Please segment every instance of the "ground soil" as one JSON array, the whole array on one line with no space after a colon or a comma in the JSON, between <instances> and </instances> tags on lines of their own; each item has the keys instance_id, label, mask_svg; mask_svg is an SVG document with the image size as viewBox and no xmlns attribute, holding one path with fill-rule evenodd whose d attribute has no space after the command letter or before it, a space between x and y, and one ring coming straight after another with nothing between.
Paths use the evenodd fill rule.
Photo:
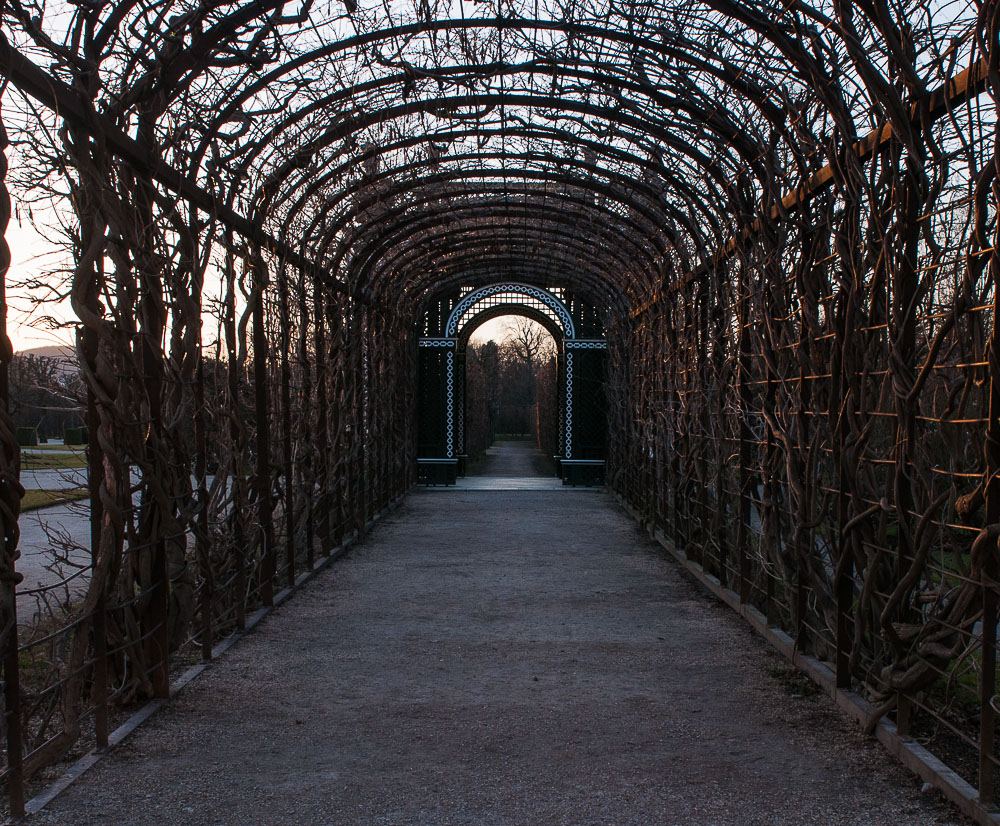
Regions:
<instances>
[{"instance_id":1,"label":"ground soil","mask_svg":"<svg viewBox=\"0 0 1000 826\"><path fill-rule=\"evenodd\" d=\"M138 823L237 826L305 824L561 824L920 825L965 823L935 792L929 792L822 696L811 690L731 612L709 597L639 531L608 495L594 492L453 492L415 492L360 545L313 580L129 740L30 822L63 826Z\"/></svg>"}]
</instances>

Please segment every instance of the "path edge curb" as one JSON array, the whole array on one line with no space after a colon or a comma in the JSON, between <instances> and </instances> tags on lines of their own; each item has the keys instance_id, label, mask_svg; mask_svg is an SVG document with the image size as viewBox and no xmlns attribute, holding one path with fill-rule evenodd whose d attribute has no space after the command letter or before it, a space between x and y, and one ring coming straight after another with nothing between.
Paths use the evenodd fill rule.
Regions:
<instances>
[{"instance_id":1,"label":"path edge curb","mask_svg":"<svg viewBox=\"0 0 1000 826\"><path fill-rule=\"evenodd\" d=\"M794 640L780 629L768 624L765 616L754 606L740 603L739 595L726 587L714 576L693 560L619 495L615 494L619 503L634 520L708 591L746 621L751 628L791 663L806 675L844 711L864 728L869 722L874 709L861 695L837 687L834 672L825 662L796 650ZM1000 826L1000 812L988 810L980 804L976 790L953 770L913 739L899 735L894 723L883 718L875 728L874 735L887 751L918 777L936 788L963 814L982 826Z\"/></svg>"}]
</instances>

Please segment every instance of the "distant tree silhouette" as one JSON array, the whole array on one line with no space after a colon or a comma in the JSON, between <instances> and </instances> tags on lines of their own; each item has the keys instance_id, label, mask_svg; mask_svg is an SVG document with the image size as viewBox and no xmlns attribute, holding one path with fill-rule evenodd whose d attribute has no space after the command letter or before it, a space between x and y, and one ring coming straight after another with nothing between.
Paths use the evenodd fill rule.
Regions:
<instances>
[{"instance_id":1,"label":"distant tree silhouette","mask_svg":"<svg viewBox=\"0 0 1000 826\"><path fill-rule=\"evenodd\" d=\"M39 436L46 439L62 437L64 427L82 425L79 379L76 373L67 374L62 362L58 359L31 353L15 354L10 366L10 410L17 427L38 427Z\"/></svg>"},{"instance_id":2,"label":"distant tree silhouette","mask_svg":"<svg viewBox=\"0 0 1000 826\"><path fill-rule=\"evenodd\" d=\"M471 456L490 444L497 432L538 437L537 392L536 387L544 368L555 356L554 342L542 326L529 319L518 317L507 326L505 338L499 343L493 340L469 346L467 354L466 417L466 443ZM485 421L476 396L482 392L485 397ZM486 441L482 441L481 434L487 434Z\"/></svg>"}]
</instances>

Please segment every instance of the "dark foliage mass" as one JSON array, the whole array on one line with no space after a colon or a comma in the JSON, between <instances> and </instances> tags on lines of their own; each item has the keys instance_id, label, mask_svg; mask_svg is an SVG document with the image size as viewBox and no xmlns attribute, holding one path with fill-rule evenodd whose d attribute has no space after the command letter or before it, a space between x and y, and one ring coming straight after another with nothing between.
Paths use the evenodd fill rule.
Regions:
<instances>
[{"instance_id":1,"label":"dark foliage mass","mask_svg":"<svg viewBox=\"0 0 1000 826\"><path fill-rule=\"evenodd\" d=\"M469 346L466 358L468 373L466 389L467 446L470 456L478 455L500 434L526 436L553 447L556 439L554 420L546 422L548 428L540 437L538 415L539 381L549 374L542 372L554 352L554 343L550 335L539 325L523 318L516 318L500 344L493 340ZM554 388L543 387L542 394L554 392L555 376L550 379Z\"/></svg>"},{"instance_id":2,"label":"dark foliage mass","mask_svg":"<svg viewBox=\"0 0 1000 826\"><path fill-rule=\"evenodd\" d=\"M9 393L8 406L16 427L35 429L40 439L62 439L66 428L78 427L82 424L80 400L83 388L74 369L68 368L63 360L31 353L23 354L14 354L9 367Z\"/></svg>"},{"instance_id":3,"label":"dark foliage mass","mask_svg":"<svg viewBox=\"0 0 1000 826\"><path fill-rule=\"evenodd\" d=\"M484 2L55 2L0 0L0 74L5 78L0 138L0 230L15 209L60 233L73 265L28 283L42 303L66 300L79 324L78 349L90 437L94 563L64 622L18 628L14 615L20 491L13 418L0 416L0 627L12 811L20 810L21 780L86 737L106 738L108 705L167 692L168 652L199 645L204 656L253 609L405 492L416 478L416 324L439 296L503 280L575 292L600 311L607 335L608 483L640 514L811 653L832 663L840 685L862 691L878 709L957 765L988 803L994 797L997 591L1000 506L1000 366L997 357L999 4L920 0L625 0L488 0ZM9 398L10 344L2 337L0 397ZM0 274L10 255L0 242Z\"/></svg>"}]
</instances>

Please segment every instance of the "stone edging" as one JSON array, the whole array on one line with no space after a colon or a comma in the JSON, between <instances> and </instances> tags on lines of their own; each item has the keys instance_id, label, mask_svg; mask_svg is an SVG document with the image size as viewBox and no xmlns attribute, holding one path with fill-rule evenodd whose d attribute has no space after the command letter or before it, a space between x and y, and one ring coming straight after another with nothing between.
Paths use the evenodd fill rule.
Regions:
<instances>
[{"instance_id":1,"label":"stone edging","mask_svg":"<svg viewBox=\"0 0 1000 826\"><path fill-rule=\"evenodd\" d=\"M754 606L740 603L739 594L725 587L715 576L706 572L701 565L692 560L659 530L654 530L620 495L616 495L620 504L651 536L704 587L746 620L750 627L815 683L843 710L863 726L867 726L873 711L871 704L857 693L837 688L834 672L826 663L796 650L794 640L783 631L768 624L765 616ZM880 743L907 768L923 780L935 787L966 816L982 826L1000 826L1000 813L988 810L979 803L975 788L913 739L898 734L894 723L882 717L874 732Z\"/></svg>"},{"instance_id":2,"label":"stone edging","mask_svg":"<svg viewBox=\"0 0 1000 826\"><path fill-rule=\"evenodd\" d=\"M109 745L107 749L95 749L79 759L60 777L28 801L25 806L25 819L7 821L5 826L25 823L26 819L43 809L144 723L169 703L169 699L154 699L144 705L109 735ZM310 571L305 571L296 578L294 585L284 588L274 596L273 605L260 608L247 617L244 629L236 631L213 647L211 660L198 663L187 670L170 685L171 698L192 682L251 631L276 608L283 604L303 585L341 556L358 541L357 532L331 551L330 556L320 556ZM374 516L365 526L365 532L386 513L395 510L407 495L403 494Z\"/></svg>"}]
</instances>

